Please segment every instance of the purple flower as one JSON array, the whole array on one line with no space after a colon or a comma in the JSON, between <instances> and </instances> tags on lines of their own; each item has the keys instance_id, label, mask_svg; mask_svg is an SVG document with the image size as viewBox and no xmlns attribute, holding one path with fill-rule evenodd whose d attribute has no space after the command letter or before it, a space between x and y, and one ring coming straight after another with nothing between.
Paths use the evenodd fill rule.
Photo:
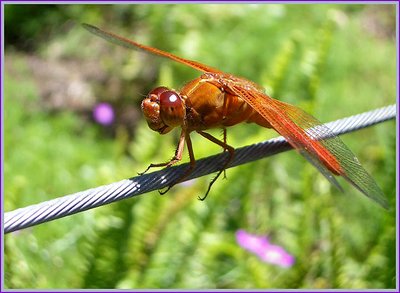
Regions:
<instances>
[{"instance_id":1,"label":"purple flower","mask_svg":"<svg viewBox=\"0 0 400 293\"><path fill-rule=\"evenodd\" d=\"M267 238L262 236L258 236L250 234L243 230L238 230L236 233L236 237L238 244L247 250L256 254L257 254L262 251L263 251L264 247L269 244L268 240Z\"/></svg>"},{"instance_id":2,"label":"purple flower","mask_svg":"<svg viewBox=\"0 0 400 293\"><path fill-rule=\"evenodd\" d=\"M93 113L93 117L96 122L103 125L111 125L114 120L114 111L112 107L109 103L103 103L105 102L97 104L94 108Z\"/></svg>"},{"instance_id":3,"label":"purple flower","mask_svg":"<svg viewBox=\"0 0 400 293\"><path fill-rule=\"evenodd\" d=\"M264 249L264 251L260 251L260 252L256 254L264 261L273 264L283 267L290 267L294 264L295 260L293 256L288 253L281 247L277 245L272 245L268 244Z\"/></svg>"},{"instance_id":4,"label":"purple flower","mask_svg":"<svg viewBox=\"0 0 400 293\"><path fill-rule=\"evenodd\" d=\"M293 265L295 261L294 257L288 253L281 247L277 245L270 244L268 238L264 236L259 236L248 233L243 230L238 230L236 233L236 238L239 245L258 256L262 261L266 262L283 267L289 267Z\"/></svg>"}]
</instances>

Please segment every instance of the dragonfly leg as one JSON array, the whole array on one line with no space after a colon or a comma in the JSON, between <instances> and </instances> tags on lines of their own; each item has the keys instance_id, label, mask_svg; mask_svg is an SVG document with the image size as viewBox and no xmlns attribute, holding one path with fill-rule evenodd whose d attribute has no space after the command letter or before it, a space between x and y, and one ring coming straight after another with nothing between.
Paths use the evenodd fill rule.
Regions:
<instances>
[{"instance_id":1,"label":"dragonfly leg","mask_svg":"<svg viewBox=\"0 0 400 293\"><path fill-rule=\"evenodd\" d=\"M185 132L183 129L180 136L180 139L177 147L175 153L174 157L169 161L164 163L150 164L144 172L138 173L138 175L142 175L146 173L149 169L156 167L168 167L173 165L181 160L184 146L185 142Z\"/></svg>"},{"instance_id":2,"label":"dragonfly leg","mask_svg":"<svg viewBox=\"0 0 400 293\"><path fill-rule=\"evenodd\" d=\"M226 147L227 145L226 141L227 139L227 133L226 128L223 128L223 142ZM224 175L223 179L226 179L227 178L226 173L226 169L222 170L224 171ZM227 148L224 148L223 152L224 150L224 152L227 151ZM232 160L231 158L230 160Z\"/></svg>"},{"instance_id":3,"label":"dragonfly leg","mask_svg":"<svg viewBox=\"0 0 400 293\"><path fill-rule=\"evenodd\" d=\"M223 112L223 118L225 121L228 111L228 101L227 96L224 92ZM226 132L227 134L226 128L223 128L223 150L224 152L228 149L225 147L227 146L226 139ZM224 169L224 177L222 178L226 179L226 169ZM222 90L224 91L223 87Z\"/></svg>"},{"instance_id":4,"label":"dragonfly leg","mask_svg":"<svg viewBox=\"0 0 400 293\"><path fill-rule=\"evenodd\" d=\"M159 190L159 193L162 195L168 192L172 187L181 182L187 177L191 174L195 166L196 162L194 155L192 144L189 133L186 132L188 131L182 130L180 141L177 148L177 152L180 155L179 160L180 160L182 156L183 147L185 140L187 146L190 160L189 164L189 168L185 171L185 173L163 191ZM173 164L176 163L175 161Z\"/></svg>"},{"instance_id":5,"label":"dragonfly leg","mask_svg":"<svg viewBox=\"0 0 400 293\"><path fill-rule=\"evenodd\" d=\"M230 162L233 160L235 149L226 143L226 129L224 129L224 141L219 140L207 133L202 131L197 131L198 133L204 137L212 142L213 142L220 146L224 149L224 152L227 151L229 152L229 156L220 170L217 174L211 181L205 194L203 197L198 197L199 200L205 200L208 195L210 190L212 186L218 178L226 169Z\"/></svg>"}]
</instances>

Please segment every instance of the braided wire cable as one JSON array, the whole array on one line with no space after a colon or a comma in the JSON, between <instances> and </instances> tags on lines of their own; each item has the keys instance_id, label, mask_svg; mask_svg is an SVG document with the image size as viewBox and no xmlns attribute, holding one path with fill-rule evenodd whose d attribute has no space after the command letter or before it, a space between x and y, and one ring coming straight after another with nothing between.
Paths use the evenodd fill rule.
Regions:
<instances>
[{"instance_id":1,"label":"braided wire cable","mask_svg":"<svg viewBox=\"0 0 400 293\"><path fill-rule=\"evenodd\" d=\"M180 165L167 168L154 172L134 177L110 184L86 190L8 212L4 213L4 233L8 233L67 216L110 203L166 187L180 178L190 165L186 163ZM391 105L367 112L330 122L326 124L332 131L335 135L339 135L357 130L396 118L396 105ZM228 167L229 168L270 156L289 150L292 148L283 137L278 137L273 139L236 149L234 159ZM197 160L195 170L183 181L185 181L218 171L227 159L229 155L225 152L220 154Z\"/></svg>"}]
</instances>

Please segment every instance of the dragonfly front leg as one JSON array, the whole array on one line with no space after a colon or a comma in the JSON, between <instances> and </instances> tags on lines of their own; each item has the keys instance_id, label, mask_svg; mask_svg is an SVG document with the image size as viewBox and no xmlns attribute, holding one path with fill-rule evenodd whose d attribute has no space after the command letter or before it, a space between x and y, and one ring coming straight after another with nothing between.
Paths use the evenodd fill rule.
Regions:
<instances>
[{"instance_id":1,"label":"dragonfly front leg","mask_svg":"<svg viewBox=\"0 0 400 293\"><path fill-rule=\"evenodd\" d=\"M176 149L174 157L169 161L164 163L150 164L144 172L138 173L138 175L142 175L146 173L149 169L156 167L167 167L171 166L180 161L181 161L182 157L183 150L185 142L185 132L186 131L182 130L177 148Z\"/></svg>"},{"instance_id":2,"label":"dragonfly front leg","mask_svg":"<svg viewBox=\"0 0 400 293\"><path fill-rule=\"evenodd\" d=\"M174 182L169 185L166 190L163 191L159 190L159 193L162 195L166 193L175 185L181 182L192 173L193 169L195 168L196 162L194 155L192 144L189 133L187 131L183 130L182 129L180 140L176 151L176 155L174 157L170 162L172 162L175 158L179 159L171 164L171 165L181 160L183 150L184 142L186 141L187 146L190 160L189 164L189 168L185 171L181 177L180 177Z\"/></svg>"}]
</instances>

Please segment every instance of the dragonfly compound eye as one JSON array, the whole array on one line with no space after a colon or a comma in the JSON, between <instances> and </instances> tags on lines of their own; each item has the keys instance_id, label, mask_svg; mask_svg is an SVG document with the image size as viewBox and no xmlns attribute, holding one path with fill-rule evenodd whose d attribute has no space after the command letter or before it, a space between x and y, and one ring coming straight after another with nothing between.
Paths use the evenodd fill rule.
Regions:
<instances>
[{"instance_id":1,"label":"dragonfly compound eye","mask_svg":"<svg viewBox=\"0 0 400 293\"><path fill-rule=\"evenodd\" d=\"M145 117L149 127L153 130L158 132L162 134L169 132L172 128L165 124L160 115L160 95L164 92L169 91L169 89L165 87L158 87L153 89L142 102L141 105L142 111Z\"/></svg>"},{"instance_id":2,"label":"dragonfly compound eye","mask_svg":"<svg viewBox=\"0 0 400 293\"><path fill-rule=\"evenodd\" d=\"M163 122L170 127L174 127L182 125L185 115L185 106L183 101L179 94L173 91L169 90L161 93L159 97L160 99L160 115Z\"/></svg>"},{"instance_id":3,"label":"dragonfly compound eye","mask_svg":"<svg viewBox=\"0 0 400 293\"><path fill-rule=\"evenodd\" d=\"M160 95L164 92L169 91L169 89L167 87L161 86L162 87L158 87L149 92L148 96L147 97L153 102L159 101L159 99Z\"/></svg>"}]
</instances>

